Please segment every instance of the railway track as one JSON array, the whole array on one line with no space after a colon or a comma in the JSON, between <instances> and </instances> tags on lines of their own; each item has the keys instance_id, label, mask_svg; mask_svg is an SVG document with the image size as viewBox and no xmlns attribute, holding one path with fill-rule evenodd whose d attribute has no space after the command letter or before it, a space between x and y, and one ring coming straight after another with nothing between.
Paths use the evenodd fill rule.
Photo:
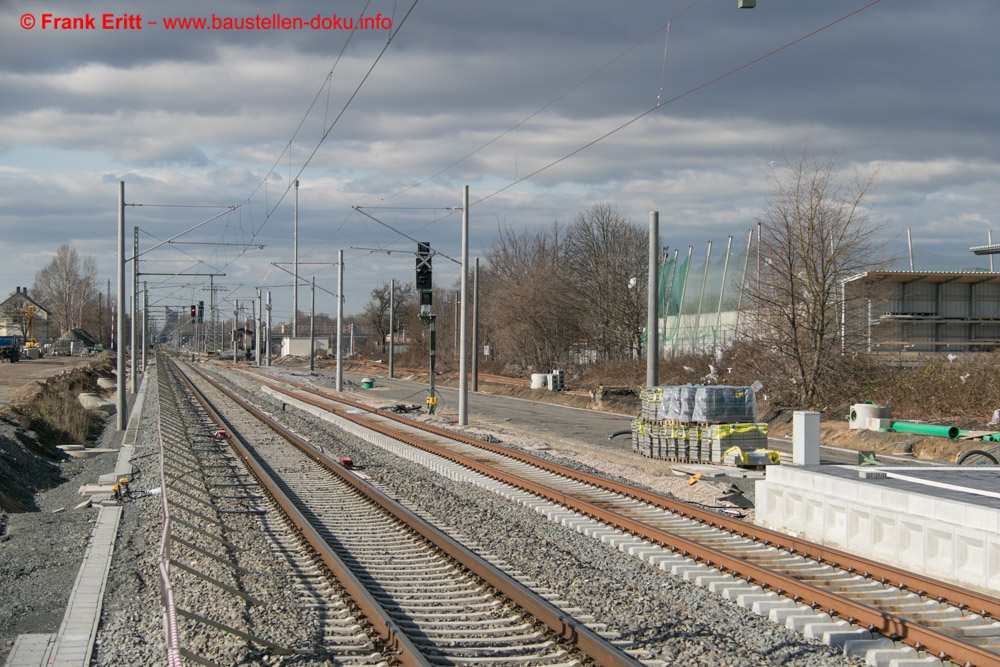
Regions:
<instances>
[{"instance_id":1,"label":"railway track","mask_svg":"<svg viewBox=\"0 0 1000 667\"><path fill-rule=\"evenodd\" d=\"M214 381L184 365L171 364L212 420L224 427L226 436L265 493L280 507L322 563L335 576L387 652L386 660L403 665L444 664L558 665L584 664L641 665L640 661L572 615L572 610L562 609L387 496L370 483L310 446L307 442Z\"/></svg>"},{"instance_id":2,"label":"railway track","mask_svg":"<svg viewBox=\"0 0 1000 667\"><path fill-rule=\"evenodd\" d=\"M173 666L183 662L211 665L291 655L301 664L388 665L378 638L367 632L346 592L326 577L323 566L305 544L295 526L282 515L224 441L216 437L217 423L196 403L177 378L158 359L156 417L159 446L163 528L159 560L167 645L167 663Z\"/></svg>"},{"instance_id":3,"label":"railway track","mask_svg":"<svg viewBox=\"0 0 1000 667\"><path fill-rule=\"evenodd\" d=\"M314 411L325 411L348 424L372 430L474 472L483 486L496 483L495 491L513 498L512 489L574 511L577 517L560 516L558 509L537 509L566 524L599 536L604 533L585 522L596 521L637 542L619 542L662 568L703 583L729 597L743 600L756 610L814 635L862 640L871 636L887 638L881 648L905 652L905 644L913 653L965 665L1000 665L1000 624L992 620L1000 614L1000 601L992 597L714 514L647 491L560 466L543 459L385 413L308 386L280 382L254 374L252 378L281 399L302 404Z\"/></svg>"}]
</instances>

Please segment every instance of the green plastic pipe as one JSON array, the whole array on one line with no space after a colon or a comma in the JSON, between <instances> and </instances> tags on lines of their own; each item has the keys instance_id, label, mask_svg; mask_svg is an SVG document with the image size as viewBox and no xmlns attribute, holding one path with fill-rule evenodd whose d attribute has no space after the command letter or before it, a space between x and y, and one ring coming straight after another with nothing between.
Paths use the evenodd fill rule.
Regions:
<instances>
[{"instance_id":1,"label":"green plastic pipe","mask_svg":"<svg viewBox=\"0 0 1000 667\"><path fill-rule=\"evenodd\" d=\"M900 421L897 421L892 423L892 430L896 432L910 433L914 434L944 437L954 439L958 437L960 432L959 427Z\"/></svg>"}]
</instances>

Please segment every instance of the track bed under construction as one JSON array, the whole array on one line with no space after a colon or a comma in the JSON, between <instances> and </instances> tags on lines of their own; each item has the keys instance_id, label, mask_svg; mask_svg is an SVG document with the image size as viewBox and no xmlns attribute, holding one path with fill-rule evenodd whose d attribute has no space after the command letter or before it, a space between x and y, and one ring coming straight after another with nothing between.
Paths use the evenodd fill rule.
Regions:
<instances>
[{"instance_id":1,"label":"track bed under construction","mask_svg":"<svg viewBox=\"0 0 1000 667\"><path fill-rule=\"evenodd\" d=\"M692 578L718 578L713 587L730 597L742 597L762 610L779 610L778 619L813 613L832 635L879 642L883 637L893 646L911 646L913 650L962 664L981 665L1000 664L1000 625L992 620L1000 611L1000 603L994 598L719 515L622 483L572 469L512 448L489 443L370 408L313 387L296 386L256 376L254 380L282 399L334 416L335 421L368 430L449 461L497 483L571 510L584 520L594 520L624 535L617 547L638 553L647 547L658 552L657 558L642 556L662 568ZM578 531L584 524L571 517L558 519L566 525L576 524ZM556 517L558 510L536 510Z\"/></svg>"}]
</instances>

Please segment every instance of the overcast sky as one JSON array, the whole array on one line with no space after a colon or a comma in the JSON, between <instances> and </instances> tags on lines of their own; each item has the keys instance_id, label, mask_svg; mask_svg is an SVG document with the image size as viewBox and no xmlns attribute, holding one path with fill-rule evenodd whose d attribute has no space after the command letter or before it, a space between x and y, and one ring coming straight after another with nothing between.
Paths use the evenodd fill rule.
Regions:
<instances>
[{"instance_id":1,"label":"overcast sky","mask_svg":"<svg viewBox=\"0 0 1000 667\"><path fill-rule=\"evenodd\" d=\"M611 202L640 225L659 210L663 244L703 254L706 242L744 244L771 191L767 174L804 146L823 159L839 150L841 169L879 172L879 186L869 202L885 222L885 248L905 258L907 229L911 229L919 269L985 266L967 248L986 243L1000 208L1000 4L994 0L882 0L758 0L756 9L738 9L738 0L512 0L480 2L465 0L329 0L173 2L0 1L0 222L3 232L0 293L29 284L62 242L98 259L102 289L116 273L117 183L125 180L127 236L139 227L140 263L154 308L208 300L207 278L163 278L159 272L218 273L219 298L250 299L258 285L272 290L275 320L290 319L294 178L299 178L299 259L302 278L336 293L338 250L345 255L345 312L360 313L371 289L391 279L413 281L413 239L430 241L435 250L459 258L461 187L470 186L470 256L481 256L504 224L516 230L569 222L595 202ZM255 30L167 30L167 18L253 19ZM286 19L316 20L319 30L258 29L277 12ZM451 285L459 268L439 256L434 264L437 285ZM335 298L319 291L317 310L335 313ZM363 12L371 29L341 29ZM299 308L309 311L308 289L299 288Z\"/></svg>"}]
</instances>

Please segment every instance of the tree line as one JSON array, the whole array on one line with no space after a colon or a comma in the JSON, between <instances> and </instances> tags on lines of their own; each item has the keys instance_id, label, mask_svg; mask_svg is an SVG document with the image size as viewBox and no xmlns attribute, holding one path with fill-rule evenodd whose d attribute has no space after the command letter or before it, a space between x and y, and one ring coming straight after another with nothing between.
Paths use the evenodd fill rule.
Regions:
<instances>
[{"instance_id":1,"label":"tree line","mask_svg":"<svg viewBox=\"0 0 1000 667\"><path fill-rule=\"evenodd\" d=\"M881 265L879 235L883 227L868 203L878 172L840 169L838 154L822 159L810 154L805 144L799 153L772 167L769 177L773 189L756 220L760 233L756 243L759 267L743 284L745 321L735 346L751 377L772 378L771 391L787 403L808 406L819 402L831 383L852 380L865 339L841 329L840 313L846 306L843 279ZM549 228L517 230L504 224L484 252L485 265L480 272L479 320L481 344L489 347L493 370L522 375L580 363L620 362L644 357L648 275L648 227L628 218L612 203L598 203L580 213L568 226L555 221ZM395 286L396 331L406 327L411 348L423 355L427 345L425 328L418 322L412 282ZM363 316L382 342L388 335L388 284L374 289ZM456 355L451 317L438 319L438 350ZM436 312L454 301L447 289L435 291ZM705 352L718 357L734 351L716 350Z\"/></svg>"},{"instance_id":2,"label":"tree line","mask_svg":"<svg viewBox=\"0 0 1000 667\"><path fill-rule=\"evenodd\" d=\"M747 365L759 376L785 377L789 402L810 406L822 398L826 387L849 376L864 338L840 330L840 314L846 306L842 280L867 269L879 267L879 221L868 203L878 174L838 168L838 154L822 160L804 148L769 173L773 189L756 221L761 232L757 240L758 268L743 286L745 318L751 325L741 328L739 344ZM556 221L546 228L517 229L503 223L484 253L485 261L479 273L479 352L489 347L490 370L518 375L581 363L596 364L637 359L644 356L648 275L648 226L634 222L611 203L595 203L566 224ZM52 336L80 327L106 342L110 325L110 299L106 308L97 283L97 261L66 244L60 246L50 263L37 272L30 296L47 309ZM350 319L368 329L368 355L385 355L391 305L397 336L405 330L412 360L426 359L429 332L417 316L419 310L412 281L374 287L362 313ZM458 361L458 288L437 286L434 291L439 362Z\"/></svg>"}]
</instances>

